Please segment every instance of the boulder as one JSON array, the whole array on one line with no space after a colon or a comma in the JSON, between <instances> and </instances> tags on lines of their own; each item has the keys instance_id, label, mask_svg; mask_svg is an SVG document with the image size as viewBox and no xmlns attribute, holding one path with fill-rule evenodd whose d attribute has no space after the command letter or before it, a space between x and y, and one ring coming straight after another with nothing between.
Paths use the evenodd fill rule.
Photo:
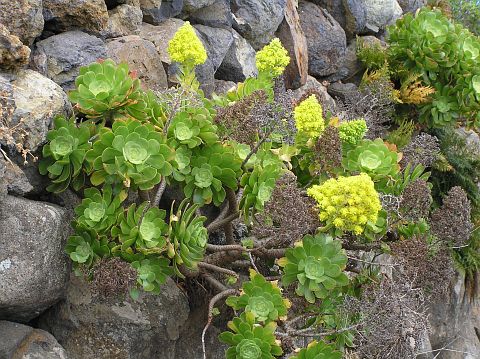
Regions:
<instances>
[{"instance_id":1,"label":"boulder","mask_svg":"<svg viewBox=\"0 0 480 359\"><path fill-rule=\"evenodd\" d=\"M236 31L232 30L233 42L228 50L222 63L214 76L219 79L237 82L243 81L249 77L255 76L258 72L255 61L255 51L251 45L243 38Z\"/></svg>"},{"instance_id":2,"label":"boulder","mask_svg":"<svg viewBox=\"0 0 480 359\"><path fill-rule=\"evenodd\" d=\"M155 25L157 25L169 18L175 17L181 13L183 6L183 0L140 0L140 6L142 10L143 14L143 20L148 23Z\"/></svg>"},{"instance_id":3,"label":"boulder","mask_svg":"<svg viewBox=\"0 0 480 359\"><path fill-rule=\"evenodd\" d=\"M15 163L4 160L2 155L0 158L0 195L8 193L9 194L20 196L24 196L33 190L33 188L28 179L24 173Z\"/></svg>"},{"instance_id":4,"label":"boulder","mask_svg":"<svg viewBox=\"0 0 480 359\"><path fill-rule=\"evenodd\" d=\"M207 7L211 5L217 1L218 0L184 0L184 5L183 10L187 13L191 13L203 8Z\"/></svg>"},{"instance_id":5,"label":"boulder","mask_svg":"<svg viewBox=\"0 0 480 359\"><path fill-rule=\"evenodd\" d=\"M71 30L83 30L90 33L101 34L106 28L108 24L108 14L107 7L104 0L78 0L74 1L66 0L43 0L43 15L45 19L45 30L55 33L59 33Z\"/></svg>"},{"instance_id":6,"label":"boulder","mask_svg":"<svg viewBox=\"0 0 480 359\"><path fill-rule=\"evenodd\" d=\"M167 88L167 76L163 67L162 61L153 43L138 36L134 35L117 38L107 43L107 56L118 63L123 62L128 63L130 70L135 71L142 82L142 84L146 89L150 89L155 91L159 91Z\"/></svg>"},{"instance_id":7,"label":"boulder","mask_svg":"<svg viewBox=\"0 0 480 359\"><path fill-rule=\"evenodd\" d=\"M97 37L81 31L68 31L48 38L37 43L32 58L32 65L36 70L54 81L61 86L65 90L72 90L75 86L74 82L79 73L79 68L101 59L105 59L107 56L106 48L104 42Z\"/></svg>"},{"instance_id":8,"label":"boulder","mask_svg":"<svg viewBox=\"0 0 480 359\"><path fill-rule=\"evenodd\" d=\"M188 299L172 280L168 280L162 287L159 295L141 293L139 298L135 302L126 294L103 294L81 278L72 275L66 299L47 311L39 320L40 327L52 333L63 346L71 359L125 358L132 359L142 359L146 358L165 359L183 358L175 355L175 344L187 322L189 311Z\"/></svg>"},{"instance_id":9,"label":"boulder","mask_svg":"<svg viewBox=\"0 0 480 359\"><path fill-rule=\"evenodd\" d=\"M324 113L328 111L335 114L336 105L335 100L328 94L327 89L324 85L311 76L308 76L306 84L298 89L293 91L293 94L296 101L298 101L303 98L307 95L312 94L317 94L323 107Z\"/></svg>"},{"instance_id":10,"label":"boulder","mask_svg":"<svg viewBox=\"0 0 480 359\"><path fill-rule=\"evenodd\" d=\"M402 9L396 0L364 0L364 6L366 10L366 14L367 20L365 31L369 32L370 31L377 32L384 28L388 25L392 23L401 16L403 12Z\"/></svg>"},{"instance_id":11,"label":"boulder","mask_svg":"<svg viewBox=\"0 0 480 359\"><path fill-rule=\"evenodd\" d=\"M231 31L219 28L215 28L202 25L193 25L199 35L201 40L207 50L208 58L212 61L215 72L219 68L223 61L228 51L234 40L234 38Z\"/></svg>"},{"instance_id":12,"label":"boulder","mask_svg":"<svg viewBox=\"0 0 480 359\"><path fill-rule=\"evenodd\" d=\"M24 45L16 35L11 34L9 30L5 26L0 23L0 69L4 69L11 70L21 67L28 64L29 60L30 52L30 48Z\"/></svg>"},{"instance_id":13,"label":"boulder","mask_svg":"<svg viewBox=\"0 0 480 359\"><path fill-rule=\"evenodd\" d=\"M415 13L418 9L427 5L427 0L398 0L398 2L402 9L404 13L411 12L411 13Z\"/></svg>"},{"instance_id":14,"label":"boulder","mask_svg":"<svg viewBox=\"0 0 480 359\"><path fill-rule=\"evenodd\" d=\"M141 8L126 4L122 4L109 11L108 10L109 18L107 27L102 34L105 38L111 38L124 36L136 34L139 32L139 28L142 23L143 15Z\"/></svg>"},{"instance_id":15,"label":"boulder","mask_svg":"<svg viewBox=\"0 0 480 359\"><path fill-rule=\"evenodd\" d=\"M231 4L234 17L234 21L233 26L244 38L248 40L257 51L270 42L273 37L275 32L282 21L284 17L287 0L272 0L268 1L248 0L232 0Z\"/></svg>"},{"instance_id":16,"label":"boulder","mask_svg":"<svg viewBox=\"0 0 480 359\"><path fill-rule=\"evenodd\" d=\"M219 80L215 79L215 88L214 92L219 95L221 95L225 94L232 89L236 87L236 83L232 81Z\"/></svg>"},{"instance_id":17,"label":"boulder","mask_svg":"<svg viewBox=\"0 0 480 359\"><path fill-rule=\"evenodd\" d=\"M34 152L46 141L46 136L48 131L52 126L53 118L58 115L69 116L72 112L72 107L65 93L59 85L39 73L32 70L20 70L14 75L0 74L0 93L4 94L10 110L4 118L5 123L7 127L11 127L15 126L15 131L19 136L15 139L27 150Z\"/></svg>"},{"instance_id":18,"label":"boulder","mask_svg":"<svg viewBox=\"0 0 480 359\"><path fill-rule=\"evenodd\" d=\"M0 209L0 262L0 319L13 320L19 322L26 322L36 317L64 296L68 280L69 266L69 260L64 251L65 244L69 231L70 214L64 209L50 204L7 195L2 201Z\"/></svg>"},{"instance_id":19,"label":"boulder","mask_svg":"<svg viewBox=\"0 0 480 359\"><path fill-rule=\"evenodd\" d=\"M301 26L305 34L307 40L309 60L308 58L309 70L309 74L315 77L323 77L334 74L342 67L346 50L346 36L344 31L340 25L327 11L312 3L300 0L298 10Z\"/></svg>"},{"instance_id":20,"label":"boulder","mask_svg":"<svg viewBox=\"0 0 480 359\"><path fill-rule=\"evenodd\" d=\"M188 17L192 22L204 25L213 27L226 28L228 29L232 27L233 18L232 14L229 0L217 0L210 5L201 8L189 14Z\"/></svg>"},{"instance_id":21,"label":"boulder","mask_svg":"<svg viewBox=\"0 0 480 359\"><path fill-rule=\"evenodd\" d=\"M61 347L53 336L47 332L17 323L0 320L0 358L13 358L36 359L68 359L65 350Z\"/></svg>"},{"instance_id":22,"label":"boulder","mask_svg":"<svg viewBox=\"0 0 480 359\"><path fill-rule=\"evenodd\" d=\"M294 89L298 88L306 83L308 74L308 51L306 38L301 27L298 13L296 7L296 0L288 0L286 8L285 17L278 29L276 35L281 41L284 47L288 50L290 57L290 62L284 73L285 85L287 89Z\"/></svg>"},{"instance_id":23,"label":"boulder","mask_svg":"<svg viewBox=\"0 0 480 359\"><path fill-rule=\"evenodd\" d=\"M17 36L26 46L31 46L36 37L37 37L42 33L44 26L44 18L42 14L42 0L23 0L19 1L5 0L0 0L0 24L4 24L10 32L12 34Z\"/></svg>"}]
</instances>

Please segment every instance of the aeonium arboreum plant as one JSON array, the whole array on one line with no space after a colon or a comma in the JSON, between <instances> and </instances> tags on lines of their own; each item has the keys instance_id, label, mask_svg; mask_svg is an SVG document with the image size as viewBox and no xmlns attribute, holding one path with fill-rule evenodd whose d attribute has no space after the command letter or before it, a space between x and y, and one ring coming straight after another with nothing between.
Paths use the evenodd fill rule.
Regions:
<instances>
[{"instance_id":1,"label":"aeonium arboreum plant","mask_svg":"<svg viewBox=\"0 0 480 359\"><path fill-rule=\"evenodd\" d=\"M76 89L69 93L69 99L76 104L76 109L85 114L91 118L97 118L107 114L124 111L130 105L136 104L141 99L140 82L129 70L128 65L124 63L117 65L110 59L106 59L108 60L96 62L80 68L79 75L75 81Z\"/></svg>"},{"instance_id":2,"label":"aeonium arboreum plant","mask_svg":"<svg viewBox=\"0 0 480 359\"><path fill-rule=\"evenodd\" d=\"M305 236L294 248L287 249L285 257L278 260L278 264L285 269L282 278L283 285L288 285L294 282L298 282L296 290L297 295L302 296L310 303L314 303L317 298L323 299L327 297L330 291L336 288L348 285L349 281L344 271L347 261L347 257L339 241L326 234L320 233L313 237L309 235Z\"/></svg>"},{"instance_id":3,"label":"aeonium arboreum plant","mask_svg":"<svg viewBox=\"0 0 480 359\"><path fill-rule=\"evenodd\" d=\"M106 236L99 236L95 230L84 228L80 226L75 226L75 234L68 238L66 248L66 252L75 265L82 264L90 268L96 260L110 255L110 249L108 239Z\"/></svg>"},{"instance_id":4,"label":"aeonium arboreum plant","mask_svg":"<svg viewBox=\"0 0 480 359\"><path fill-rule=\"evenodd\" d=\"M166 137L160 132L156 131L152 125L144 124L132 119L116 120L111 129L105 127L100 130L98 137L91 150L87 153L86 158L93 170L90 180L95 186L103 183L112 184L123 183L124 186L147 190L151 189L160 182L162 176L169 176L173 170L172 163L175 158L175 151L166 144Z\"/></svg>"},{"instance_id":5,"label":"aeonium arboreum plant","mask_svg":"<svg viewBox=\"0 0 480 359\"><path fill-rule=\"evenodd\" d=\"M250 312L245 312L239 317L237 317L228 323L228 327L231 331L221 333L219 339L230 346L226 352L226 359L273 359L283 354L279 341L277 341L274 334L277 326L275 322L271 322L263 326L256 323L254 314Z\"/></svg>"},{"instance_id":6,"label":"aeonium arboreum plant","mask_svg":"<svg viewBox=\"0 0 480 359\"><path fill-rule=\"evenodd\" d=\"M307 348L302 349L297 353L289 359L340 359L343 357L342 352L338 351L331 345L329 345L322 341L312 341Z\"/></svg>"},{"instance_id":7,"label":"aeonium arboreum plant","mask_svg":"<svg viewBox=\"0 0 480 359\"><path fill-rule=\"evenodd\" d=\"M254 270L250 270L250 281L244 282L242 288L240 296L232 296L227 299L226 304L237 310L242 309L253 314L257 322L268 322L286 318L288 308L292 305L288 299L283 299L281 291L276 282L267 281L263 276Z\"/></svg>"},{"instance_id":8,"label":"aeonium arboreum plant","mask_svg":"<svg viewBox=\"0 0 480 359\"><path fill-rule=\"evenodd\" d=\"M85 179L85 175L82 168L86 153L90 149L91 145L89 141L90 137L90 127L86 124L81 124L77 126L74 119L68 120L60 116L54 119L54 129L49 131L47 135L48 142L43 148L42 153L43 157L39 164L39 172L43 175L48 175L52 182L47 188L48 191L57 193L63 191L71 184L74 189L78 190L84 185Z\"/></svg>"},{"instance_id":9,"label":"aeonium arboreum plant","mask_svg":"<svg viewBox=\"0 0 480 359\"><path fill-rule=\"evenodd\" d=\"M138 274L137 283L147 292L151 292L154 294L160 294L160 286L165 283L168 277L173 274L173 271L170 262L167 258L159 257L148 257L146 258L132 262L132 267L136 269Z\"/></svg>"}]
</instances>

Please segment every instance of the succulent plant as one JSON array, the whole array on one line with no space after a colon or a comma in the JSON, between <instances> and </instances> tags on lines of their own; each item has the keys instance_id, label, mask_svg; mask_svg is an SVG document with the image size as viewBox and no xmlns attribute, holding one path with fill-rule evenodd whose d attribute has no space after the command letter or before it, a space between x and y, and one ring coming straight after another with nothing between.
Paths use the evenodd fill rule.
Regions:
<instances>
[{"instance_id":1,"label":"succulent plant","mask_svg":"<svg viewBox=\"0 0 480 359\"><path fill-rule=\"evenodd\" d=\"M167 51L172 61L187 65L199 65L204 63L207 59L207 53L202 43L198 37L192 25L187 21L178 29L174 36L169 42Z\"/></svg>"},{"instance_id":2,"label":"succulent plant","mask_svg":"<svg viewBox=\"0 0 480 359\"><path fill-rule=\"evenodd\" d=\"M91 150L87 152L86 158L93 168L93 172L90 179L93 185L123 183L124 186L148 190L152 188L161 181L161 176L169 176L173 170L171 162L175 159L175 151L165 144L166 139L162 133L155 131L153 126L149 124L142 124L136 120L130 119L126 120L116 120L111 129L105 128L101 129L97 140Z\"/></svg>"},{"instance_id":3,"label":"succulent plant","mask_svg":"<svg viewBox=\"0 0 480 359\"><path fill-rule=\"evenodd\" d=\"M125 110L127 106L137 103L140 99L141 95L140 88L140 80L136 79L133 74L129 72L128 64L124 63L117 65L110 59L90 64L80 68L79 75L75 81L76 89L69 93L69 99L76 104L77 109L91 118L97 118L109 112Z\"/></svg>"},{"instance_id":4,"label":"succulent plant","mask_svg":"<svg viewBox=\"0 0 480 359\"><path fill-rule=\"evenodd\" d=\"M315 185L307 190L307 194L316 200L318 207L320 220L326 222L325 230L334 227L342 231L351 231L358 235L362 233L368 223L376 223L381 206L378 192L374 189L374 184L369 176L362 172L360 175L356 176L333 178L326 181L320 185Z\"/></svg>"},{"instance_id":5,"label":"succulent plant","mask_svg":"<svg viewBox=\"0 0 480 359\"><path fill-rule=\"evenodd\" d=\"M175 272L179 277L184 278L183 274L179 271L179 266L183 265L190 269L196 269L198 262L203 259L204 254L208 238L208 233L204 225L206 217L196 215L196 210L200 207L197 205L188 206L188 201L186 198L180 205L177 211L174 214L173 207L171 211L169 233L168 235L170 243L173 247L169 254L173 259Z\"/></svg>"},{"instance_id":6,"label":"succulent plant","mask_svg":"<svg viewBox=\"0 0 480 359\"><path fill-rule=\"evenodd\" d=\"M256 53L256 65L259 71L264 72L271 74L271 76L276 77L280 76L284 71L287 66L290 62L290 58L287 50L283 46L278 38L274 38L268 45L264 46L261 50Z\"/></svg>"},{"instance_id":7,"label":"succulent plant","mask_svg":"<svg viewBox=\"0 0 480 359\"><path fill-rule=\"evenodd\" d=\"M142 92L139 99L137 103L129 105L126 109L129 115L134 118L144 123L149 123L155 126L159 130L163 130L164 127L167 120L167 116L165 112L164 104L162 104L159 98L152 90L145 91L147 92Z\"/></svg>"},{"instance_id":8,"label":"succulent plant","mask_svg":"<svg viewBox=\"0 0 480 359\"><path fill-rule=\"evenodd\" d=\"M339 136L342 142L346 144L355 145L364 137L368 129L366 123L365 119L358 119L356 120L348 121L340 123L338 127Z\"/></svg>"},{"instance_id":9,"label":"succulent plant","mask_svg":"<svg viewBox=\"0 0 480 359\"><path fill-rule=\"evenodd\" d=\"M187 107L184 111L177 113L170 123L168 130L168 134L169 138L174 138L177 143L188 146L188 148L192 148L200 146L201 144L212 145L219 139L216 133L217 129L215 125L213 125L208 109L197 107Z\"/></svg>"},{"instance_id":10,"label":"succulent plant","mask_svg":"<svg viewBox=\"0 0 480 359\"><path fill-rule=\"evenodd\" d=\"M132 204L125 213L121 213L118 219L118 226L112 228L111 234L114 238L118 237L121 244L121 248L124 252L129 251L130 246L139 252L146 254L152 252L158 253L166 250L167 244L166 236L168 232L168 224L165 222L166 212L155 207L149 208L149 203L145 202L137 208L136 204Z\"/></svg>"},{"instance_id":11,"label":"succulent plant","mask_svg":"<svg viewBox=\"0 0 480 359\"><path fill-rule=\"evenodd\" d=\"M219 339L230 346L226 352L226 359L272 359L284 354L274 334L276 327L275 322L271 322L263 326L256 324L254 315L250 312L244 312L240 317L236 317L227 324L231 332L224 332L220 334Z\"/></svg>"},{"instance_id":12,"label":"succulent plant","mask_svg":"<svg viewBox=\"0 0 480 359\"><path fill-rule=\"evenodd\" d=\"M318 342L319 341L312 341L307 348L303 348L297 353L289 359L342 359L342 352L338 351L331 345L329 345L322 341Z\"/></svg>"},{"instance_id":13,"label":"succulent plant","mask_svg":"<svg viewBox=\"0 0 480 359\"><path fill-rule=\"evenodd\" d=\"M131 263L132 267L136 269L138 274L137 281L142 287L144 291L151 292L155 294L160 294L160 286L165 283L168 277L173 274L173 270L170 266L170 261L166 258L153 258L148 258L137 261Z\"/></svg>"},{"instance_id":14,"label":"succulent plant","mask_svg":"<svg viewBox=\"0 0 480 359\"><path fill-rule=\"evenodd\" d=\"M285 269L282 278L283 285L288 285L294 282L298 281L296 291L297 295L304 297L310 303L314 303L317 298L323 299L327 297L330 291L338 287L348 285L349 281L344 271L347 261L347 257L339 241L326 234L320 233L314 237L310 235L305 236L294 248L287 249L286 256L278 260L278 264Z\"/></svg>"},{"instance_id":15,"label":"succulent plant","mask_svg":"<svg viewBox=\"0 0 480 359\"><path fill-rule=\"evenodd\" d=\"M252 269L250 272L250 281L243 283L241 295L228 297L225 303L236 310L242 309L247 312L250 312L254 315L256 322L263 322L267 323L273 321L286 317L288 308L291 306L289 299L283 299L281 291L276 282L267 281L262 275Z\"/></svg>"},{"instance_id":16,"label":"succulent plant","mask_svg":"<svg viewBox=\"0 0 480 359\"><path fill-rule=\"evenodd\" d=\"M397 153L389 149L382 140L378 138L374 141L370 140L363 140L354 148L347 152L343 159L342 163L345 169L350 172L361 172L369 174L374 181L378 181L383 180L389 176L393 176L397 174L400 168L399 164L397 163L399 158Z\"/></svg>"},{"instance_id":17,"label":"succulent plant","mask_svg":"<svg viewBox=\"0 0 480 359\"><path fill-rule=\"evenodd\" d=\"M112 187L108 185L105 185L101 192L96 188L87 188L84 192L84 198L81 203L74 209L77 216L76 221L79 224L92 229L96 230L98 234L103 234L109 230L116 222L121 210L120 205L126 197L126 193L122 190L116 195L113 194Z\"/></svg>"},{"instance_id":18,"label":"succulent plant","mask_svg":"<svg viewBox=\"0 0 480 359\"><path fill-rule=\"evenodd\" d=\"M323 116L323 110L321 105L318 101L315 95L311 95L306 99L296 106L294 110L294 117L296 126L299 133L310 138L316 139L322 134L325 129L325 124Z\"/></svg>"},{"instance_id":19,"label":"succulent plant","mask_svg":"<svg viewBox=\"0 0 480 359\"><path fill-rule=\"evenodd\" d=\"M106 236L98 236L94 230L79 227L75 227L75 234L69 237L67 241L66 252L74 263L83 264L89 267L93 264L96 259L110 255L110 249L108 244L108 240Z\"/></svg>"},{"instance_id":20,"label":"succulent plant","mask_svg":"<svg viewBox=\"0 0 480 359\"><path fill-rule=\"evenodd\" d=\"M48 142L43 148L42 153L43 157L39 164L39 172L43 175L48 175L52 182L47 188L48 191L57 193L64 191L71 183L74 190L79 190L84 183L85 179L84 173L82 169L86 153L91 147L89 142L90 136L90 130L87 124L83 124L77 127L75 123L74 119L68 120L60 116L54 119L54 129L49 131L47 135Z\"/></svg>"},{"instance_id":21,"label":"succulent plant","mask_svg":"<svg viewBox=\"0 0 480 359\"><path fill-rule=\"evenodd\" d=\"M241 172L241 161L233 149L229 146L216 143L216 144L193 151L189 169L186 169L184 192L187 198L193 198L194 203L203 204L208 204L212 202L217 206L221 204L225 198L226 194L223 185L234 190L238 189L237 179Z\"/></svg>"}]
</instances>

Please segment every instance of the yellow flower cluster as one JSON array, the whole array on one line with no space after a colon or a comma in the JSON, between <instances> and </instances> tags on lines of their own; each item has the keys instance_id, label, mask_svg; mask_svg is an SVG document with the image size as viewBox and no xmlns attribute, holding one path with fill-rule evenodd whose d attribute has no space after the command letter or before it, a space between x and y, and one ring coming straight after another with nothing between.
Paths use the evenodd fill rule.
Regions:
<instances>
[{"instance_id":1,"label":"yellow flower cluster","mask_svg":"<svg viewBox=\"0 0 480 359\"><path fill-rule=\"evenodd\" d=\"M354 145L362 139L365 135L368 129L366 123L365 119L359 119L340 123L339 128L338 126L340 140L341 139L344 143L348 143Z\"/></svg>"},{"instance_id":2,"label":"yellow flower cluster","mask_svg":"<svg viewBox=\"0 0 480 359\"><path fill-rule=\"evenodd\" d=\"M280 76L284 71L286 67L290 62L290 58L287 50L283 46L278 38L274 38L272 41L261 50L257 52L256 57L256 65L258 70L264 72L269 72L275 77Z\"/></svg>"},{"instance_id":3,"label":"yellow flower cluster","mask_svg":"<svg viewBox=\"0 0 480 359\"><path fill-rule=\"evenodd\" d=\"M333 226L344 231L351 231L358 235L362 233L368 221L376 222L381 209L381 205L378 194L374 188L374 184L370 177L362 172L359 176L341 177L337 179L329 179L321 185L317 185L313 186L307 190L307 194L316 200L318 207L320 220L326 222L327 227Z\"/></svg>"},{"instance_id":4,"label":"yellow flower cluster","mask_svg":"<svg viewBox=\"0 0 480 359\"><path fill-rule=\"evenodd\" d=\"M294 118L297 130L301 133L305 134L309 137L314 138L318 138L323 132L325 128L325 123L324 123L322 107L318 101L315 95L311 95L294 108Z\"/></svg>"},{"instance_id":5,"label":"yellow flower cluster","mask_svg":"<svg viewBox=\"0 0 480 359\"><path fill-rule=\"evenodd\" d=\"M203 64L207 58L207 53L201 41L197 36L195 30L188 21L178 29L173 38L169 41L168 48L168 52L172 61L184 64L196 65Z\"/></svg>"}]
</instances>

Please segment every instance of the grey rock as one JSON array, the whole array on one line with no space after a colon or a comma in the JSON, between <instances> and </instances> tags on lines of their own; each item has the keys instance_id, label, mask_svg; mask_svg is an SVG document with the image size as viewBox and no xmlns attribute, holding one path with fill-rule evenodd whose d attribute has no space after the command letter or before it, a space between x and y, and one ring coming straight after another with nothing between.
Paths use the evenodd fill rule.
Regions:
<instances>
[{"instance_id":1,"label":"grey rock","mask_svg":"<svg viewBox=\"0 0 480 359\"><path fill-rule=\"evenodd\" d=\"M142 10L143 14L143 20L148 23L155 25L157 25L169 18L175 17L181 13L183 6L183 0L140 0L140 6Z\"/></svg>"},{"instance_id":2,"label":"grey rock","mask_svg":"<svg viewBox=\"0 0 480 359\"><path fill-rule=\"evenodd\" d=\"M293 91L294 98L298 101L305 95L311 92L317 93L320 97L322 106L323 106L324 112L329 111L335 114L336 105L335 101L329 94L326 87L312 76L308 76L306 84L298 89Z\"/></svg>"},{"instance_id":3,"label":"grey rock","mask_svg":"<svg viewBox=\"0 0 480 359\"><path fill-rule=\"evenodd\" d=\"M27 150L34 152L45 142L47 133L52 126L53 118L58 115L69 116L73 111L70 103L65 93L59 85L39 73L32 70L19 70L15 76L8 76L0 73L0 91L7 95L9 104L12 110L11 116L7 115L4 120L7 127L11 127L16 126L16 132L26 136L22 138L18 138L19 143Z\"/></svg>"},{"instance_id":4,"label":"grey rock","mask_svg":"<svg viewBox=\"0 0 480 359\"><path fill-rule=\"evenodd\" d=\"M8 193L14 195L20 196L24 196L34 190L28 179L24 173L15 163L6 161L2 158L0 158L0 193Z\"/></svg>"},{"instance_id":5,"label":"grey rock","mask_svg":"<svg viewBox=\"0 0 480 359\"><path fill-rule=\"evenodd\" d=\"M216 78L229 81L240 82L245 80L246 78L254 76L258 73L255 62L255 51L251 45L242 37L232 29L233 42L228 50L222 63L216 73Z\"/></svg>"},{"instance_id":6,"label":"grey rock","mask_svg":"<svg viewBox=\"0 0 480 359\"><path fill-rule=\"evenodd\" d=\"M31 46L36 37L38 37L42 32L44 25L44 18L42 12L42 0L24 0L20 1L4 0L0 0L0 24L4 24L12 34L18 36L21 41L27 46Z\"/></svg>"},{"instance_id":7,"label":"grey rock","mask_svg":"<svg viewBox=\"0 0 480 359\"><path fill-rule=\"evenodd\" d=\"M190 13L194 12L198 10L209 6L216 2L216 0L184 0L184 6L183 11Z\"/></svg>"},{"instance_id":8,"label":"grey rock","mask_svg":"<svg viewBox=\"0 0 480 359\"><path fill-rule=\"evenodd\" d=\"M162 287L159 295L142 293L137 301L133 301L128 295L114 295L106 297L93 290L83 279L72 275L66 300L59 303L44 314L40 319L40 327L52 333L63 346L71 359L123 358L128 359L166 359L183 358L175 355L175 342L179 339L181 331L186 324L189 312L188 299L170 278Z\"/></svg>"},{"instance_id":9,"label":"grey rock","mask_svg":"<svg viewBox=\"0 0 480 359\"><path fill-rule=\"evenodd\" d=\"M232 81L219 80L215 79L215 88L214 92L219 95L221 95L225 94L232 89L236 87L236 83Z\"/></svg>"},{"instance_id":10,"label":"grey rock","mask_svg":"<svg viewBox=\"0 0 480 359\"><path fill-rule=\"evenodd\" d=\"M25 66L29 62L29 58L31 50L21 42L17 36L10 33L10 32L5 26L0 23L0 69L5 69L10 70Z\"/></svg>"},{"instance_id":11,"label":"grey rock","mask_svg":"<svg viewBox=\"0 0 480 359\"><path fill-rule=\"evenodd\" d=\"M202 25L194 25L194 27L200 35L200 38L205 47L207 51L208 57L212 62L214 67L214 72L218 69L222 63L225 57L228 50L232 44L234 40L234 38L231 32L227 30L219 28L215 28Z\"/></svg>"},{"instance_id":12,"label":"grey rock","mask_svg":"<svg viewBox=\"0 0 480 359\"><path fill-rule=\"evenodd\" d=\"M309 74L316 77L324 77L335 73L340 69L343 64L346 48L346 36L344 31L337 21L325 10L312 3L300 0L298 9L301 25L307 40L309 60Z\"/></svg>"},{"instance_id":13,"label":"grey rock","mask_svg":"<svg viewBox=\"0 0 480 359\"><path fill-rule=\"evenodd\" d=\"M192 22L208 26L214 27L227 28L227 29L232 27L233 18L232 14L229 0L217 0L210 5L199 9L189 14L188 17Z\"/></svg>"},{"instance_id":14,"label":"grey rock","mask_svg":"<svg viewBox=\"0 0 480 359\"><path fill-rule=\"evenodd\" d=\"M107 56L106 48L104 42L97 37L81 31L68 31L48 38L37 43L32 58L32 65L36 70L54 81L67 91L75 87L74 82L79 73L79 68L89 64Z\"/></svg>"},{"instance_id":15,"label":"grey rock","mask_svg":"<svg viewBox=\"0 0 480 359\"><path fill-rule=\"evenodd\" d=\"M287 0L271 0L267 1L249 0L232 0L231 4L234 17L234 28L257 50L268 44L273 37L284 16Z\"/></svg>"},{"instance_id":16,"label":"grey rock","mask_svg":"<svg viewBox=\"0 0 480 359\"><path fill-rule=\"evenodd\" d=\"M121 37L107 43L107 56L118 63L123 62L128 63L131 71L136 71L138 76L141 80L144 87L151 90L158 91L167 88L167 76L163 67L162 61L153 43L138 36L133 35Z\"/></svg>"},{"instance_id":17,"label":"grey rock","mask_svg":"<svg viewBox=\"0 0 480 359\"><path fill-rule=\"evenodd\" d=\"M477 359L480 352L480 340L478 339L480 328L480 305L478 299L480 295L479 289L480 279L478 276L466 282L464 276L458 275L455 282L452 285L452 290L449 298L438 298L430 302L429 317L431 331L430 336L430 340L433 350L446 347L452 351L442 351L441 356L442 359Z\"/></svg>"},{"instance_id":18,"label":"grey rock","mask_svg":"<svg viewBox=\"0 0 480 359\"><path fill-rule=\"evenodd\" d=\"M35 329L31 327L17 323L0 320L0 358L12 358L35 359L68 359L67 355L65 351L51 334L40 329Z\"/></svg>"},{"instance_id":19,"label":"grey rock","mask_svg":"<svg viewBox=\"0 0 480 359\"><path fill-rule=\"evenodd\" d=\"M459 135L465 139L467 145L470 146L470 149L480 155L480 136L473 130L472 129L468 130L464 127L459 127L456 131Z\"/></svg>"},{"instance_id":20,"label":"grey rock","mask_svg":"<svg viewBox=\"0 0 480 359\"><path fill-rule=\"evenodd\" d=\"M96 34L101 34L106 28L108 24L108 14L107 7L104 0L78 0L74 1L66 0L43 0L43 14L45 21L45 29L54 33L58 33L73 30L82 30Z\"/></svg>"},{"instance_id":21,"label":"grey rock","mask_svg":"<svg viewBox=\"0 0 480 359\"><path fill-rule=\"evenodd\" d=\"M139 28L142 23L143 15L141 8L126 4L121 4L113 9L108 11L109 17L108 24L106 29L101 35L106 38L111 38L125 36L139 33Z\"/></svg>"},{"instance_id":22,"label":"grey rock","mask_svg":"<svg viewBox=\"0 0 480 359\"><path fill-rule=\"evenodd\" d=\"M398 0L398 2L402 9L404 13L411 12L411 13L415 13L418 9L427 5L427 0Z\"/></svg>"},{"instance_id":23,"label":"grey rock","mask_svg":"<svg viewBox=\"0 0 480 359\"><path fill-rule=\"evenodd\" d=\"M333 82L335 83L330 84L327 88L328 93L335 98L338 98L343 101L348 97L348 94L354 92L358 90L358 88L355 84L351 83Z\"/></svg>"},{"instance_id":24,"label":"grey rock","mask_svg":"<svg viewBox=\"0 0 480 359\"><path fill-rule=\"evenodd\" d=\"M69 224L70 216L66 210L60 207L50 204L7 195L2 201L2 205L0 209L0 255L0 319L12 320L20 322L26 322L36 317L64 296L68 279L69 267L69 260L64 251L65 242L69 232Z\"/></svg>"},{"instance_id":25,"label":"grey rock","mask_svg":"<svg viewBox=\"0 0 480 359\"><path fill-rule=\"evenodd\" d=\"M403 12L402 9L396 0L364 0L364 5L366 10L367 18L366 30L369 31L377 32L393 22L401 16Z\"/></svg>"}]
</instances>

